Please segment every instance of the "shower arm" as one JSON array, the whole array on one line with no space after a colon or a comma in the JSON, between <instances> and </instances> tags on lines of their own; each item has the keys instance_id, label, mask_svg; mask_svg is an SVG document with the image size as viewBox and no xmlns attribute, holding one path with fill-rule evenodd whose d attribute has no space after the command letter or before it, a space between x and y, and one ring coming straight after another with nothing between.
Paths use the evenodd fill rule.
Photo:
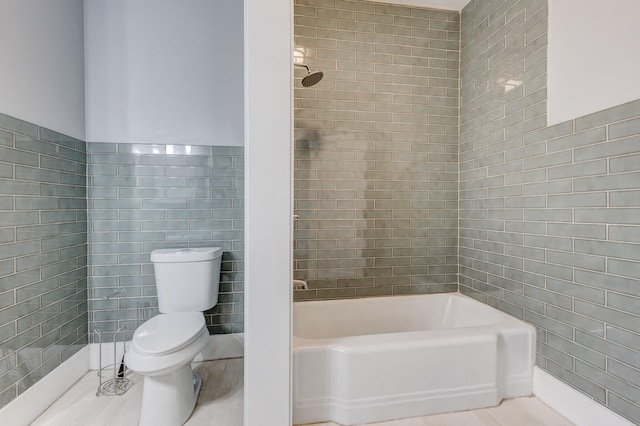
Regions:
<instances>
[{"instance_id":1,"label":"shower arm","mask_svg":"<svg viewBox=\"0 0 640 426\"><path fill-rule=\"evenodd\" d=\"M311 71L308 65L304 64L302 64L294 63L293 65L295 66L302 67L306 68L308 73L311 73Z\"/></svg>"}]
</instances>

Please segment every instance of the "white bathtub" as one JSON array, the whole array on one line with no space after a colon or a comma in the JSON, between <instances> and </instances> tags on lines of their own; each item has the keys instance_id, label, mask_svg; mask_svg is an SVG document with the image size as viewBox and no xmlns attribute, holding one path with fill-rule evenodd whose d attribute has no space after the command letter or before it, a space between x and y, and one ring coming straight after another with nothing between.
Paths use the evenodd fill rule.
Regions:
<instances>
[{"instance_id":1,"label":"white bathtub","mask_svg":"<svg viewBox=\"0 0 640 426\"><path fill-rule=\"evenodd\" d=\"M293 421L297 424L331 421L345 425L373 422L485 407L498 405L501 399L532 395L532 378L535 355L535 327L458 293L294 303L293 350Z\"/></svg>"}]
</instances>

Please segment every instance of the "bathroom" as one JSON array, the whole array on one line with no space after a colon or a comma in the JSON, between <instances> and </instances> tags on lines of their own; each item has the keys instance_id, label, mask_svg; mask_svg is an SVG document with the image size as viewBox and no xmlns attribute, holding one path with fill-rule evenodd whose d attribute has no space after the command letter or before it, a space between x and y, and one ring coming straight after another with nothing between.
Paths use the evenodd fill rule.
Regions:
<instances>
[{"instance_id":1,"label":"bathroom","mask_svg":"<svg viewBox=\"0 0 640 426\"><path fill-rule=\"evenodd\" d=\"M472 88L463 83L460 157L460 287L514 315L524 317L539 327L538 366L637 423L637 383L633 361L636 315L634 286L637 248L633 234L638 221L633 217L636 176L633 169L634 149L597 155L602 148L597 135L606 124L621 122L608 128L610 138L616 137L632 145L637 129L638 104L615 107L639 96L612 104L609 112L580 119L585 113L566 117L562 121L575 118L576 134L586 130L591 141L570 140L573 132L560 124L539 135L529 129L524 149L518 150L511 139L500 141L481 139L477 147L473 142L492 117L474 117L465 128L465 93ZM291 143L290 123L292 106L286 95L292 93L290 62L291 35L287 29L294 13L287 2L265 5L250 0L245 1L245 50L246 97L252 101L245 104L245 207L244 282L248 283L243 302L240 294L216 320L228 333L242 331L240 322L231 316L244 306L246 371L246 424L261 424L260 420L273 419L269 424L287 424L289 417L290 288L287 284L294 262L286 256L264 256L264 252L291 252L291 171ZM560 168L567 149L557 148L557 156L546 156L538 142L557 137L557 147L576 146L589 173L575 179L575 195L562 189L573 170ZM30 110L42 106L41 102L20 105L15 94L14 105L4 106L0 113L21 117L34 124L62 130L65 126L30 119ZM513 155L528 155L523 173L498 170L519 159ZM68 326L73 327L79 343L88 332L80 314ZM537 174L542 170L557 174L551 187L545 187ZM82 203L73 210L81 225L69 234L83 234ZM606 161L612 174L603 180L595 178ZM559 207L550 210L538 204L546 196ZM224 161L242 162L241 155L223 153ZM3 260L3 268L10 268L21 253ZM20 89L15 82L2 81L8 91ZM526 117L540 117L533 109L523 109ZM76 116L82 115L84 109L75 98ZM33 72L44 71L38 62L29 68ZM109 152L89 152L89 156L107 156ZM495 205L497 196L509 202L505 205ZM526 194L511 193L522 184ZM20 128L19 134L31 135L29 128ZM521 181L499 182L502 176ZM231 286L242 287L241 276ZM16 112L17 107L25 107L26 115ZM92 231L88 232L89 244L101 244L91 240ZM567 306L568 299L575 300L575 307ZM82 311L82 290L77 303ZM463 82L465 57L461 57ZM628 93L638 84L627 84ZM544 83L542 76L531 85ZM40 371L54 368L48 363ZM498 19L505 11L495 10ZM217 159L217 152L205 155ZM6 299L2 307L14 304ZM602 204L606 193L609 204Z\"/></svg>"}]
</instances>

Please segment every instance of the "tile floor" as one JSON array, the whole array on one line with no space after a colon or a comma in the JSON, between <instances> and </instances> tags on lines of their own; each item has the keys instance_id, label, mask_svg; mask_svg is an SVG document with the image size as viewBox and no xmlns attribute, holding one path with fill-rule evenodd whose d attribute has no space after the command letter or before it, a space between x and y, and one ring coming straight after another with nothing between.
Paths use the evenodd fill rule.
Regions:
<instances>
[{"instance_id":1,"label":"tile floor","mask_svg":"<svg viewBox=\"0 0 640 426\"><path fill-rule=\"evenodd\" d=\"M89 372L31 425L36 426L134 426L138 424L142 388L141 377L132 374L128 377L135 382L132 387L124 396L104 396L96 397L98 379L95 372ZM195 366L195 371L202 376L204 383L196 408L185 426L243 426L243 358L234 358L200 363ZM378 423L374 426L571 426L568 421L535 398L519 398L505 401L498 407ZM335 423L317 423L313 426L339 426ZM255 425L259 426L279 426L277 425Z\"/></svg>"},{"instance_id":2,"label":"tile floor","mask_svg":"<svg viewBox=\"0 0 640 426\"><path fill-rule=\"evenodd\" d=\"M88 373L36 420L31 426L136 426L139 420L142 391L142 378L134 374L127 375L135 384L122 396L96 396L98 381L95 371ZM243 357L223 360L204 362L194 365L194 370L203 378L203 385L194 412L185 425L190 426L243 426Z\"/></svg>"},{"instance_id":3,"label":"tile floor","mask_svg":"<svg viewBox=\"0 0 640 426\"><path fill-rule=\"evenodd\" d=\"M433 415L429 416L376 423L375 426L572 426L570 422L535 398L519 398L503 401L499 406L462 412ZM314 426L339 426L334 422L312 424Z\"/></svg>"}]
</instances>

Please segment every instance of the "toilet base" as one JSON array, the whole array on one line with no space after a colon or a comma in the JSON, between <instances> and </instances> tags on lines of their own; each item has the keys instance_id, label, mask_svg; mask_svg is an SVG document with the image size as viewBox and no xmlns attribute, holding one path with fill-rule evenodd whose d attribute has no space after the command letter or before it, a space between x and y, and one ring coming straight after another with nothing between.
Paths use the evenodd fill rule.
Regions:
<instances>
[{"instance_id":1,"label":"toilet base","mask_svg":"<svg viewBox=\"0 0 640 426\"><path fill-rule=\"evenodd\" d=\"M139 426L172 426L183 425L193 412L202 383L200 376L192 372L191 363L185 365L167 374L152 376L144 376L141 414Z\"/></svg>"},{"instance_id":2,"label":"toilet base","mask_svg":"<svg viewBox=\"0 0 640 426\"><path fill-rule=\"evenodd\" d=\"M192 374L193 388L195 396L196 402L198 397L202 384L202 379L200 375L194 372Z\"/></svg>"}]
</instances>

